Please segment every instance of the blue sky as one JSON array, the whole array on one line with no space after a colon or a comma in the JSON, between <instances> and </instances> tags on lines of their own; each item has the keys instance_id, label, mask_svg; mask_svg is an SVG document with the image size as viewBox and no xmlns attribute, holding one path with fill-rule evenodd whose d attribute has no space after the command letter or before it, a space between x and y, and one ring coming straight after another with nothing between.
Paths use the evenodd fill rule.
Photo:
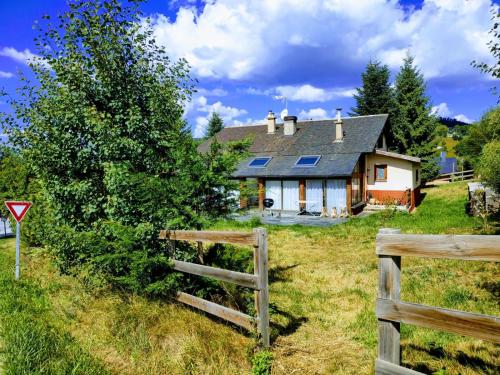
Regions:
<instances>
[{"instance_id":1,"label":"blue sky","mask_svg":"<svg viewBox=\"0 0 500 375\"><path fill-rule=\"evenodd\" d=\"M361 74L369 59L377 59L389 65L394 77L407 50L413 54L427 81L429 95L438 114L465 120L476 120L497 101L489 90L496 82L469 66L472 59L492 62L486 43L489 39L490 17L489 8L498 6L498 0L428 0L424 1L396 0L261 0L257 1L223 0L214 1L188 0L184 1L151 0L142 6L144 13L153 17L157 41L165 46L172 57L185 57L191 63L193 76L199 80L198 91L186 108L186 118L196 136L201 135L211 113L215 111L222 115L228 126L262 122L270 108L279 113L285 106L276 96L287 96L289 113L304 118L318 118L333 117L335 108L342 107L346 113L354 104L352 94L361 82ZM66 0L26 0L20 1L0 0L0 85L13 95L19 83L15 71L27 69L26 61L34 52L32 23L44 14L56 14L66 9ZM5 102L0 102L0 110L7 110Z\"/></svg>"}]
</instances>

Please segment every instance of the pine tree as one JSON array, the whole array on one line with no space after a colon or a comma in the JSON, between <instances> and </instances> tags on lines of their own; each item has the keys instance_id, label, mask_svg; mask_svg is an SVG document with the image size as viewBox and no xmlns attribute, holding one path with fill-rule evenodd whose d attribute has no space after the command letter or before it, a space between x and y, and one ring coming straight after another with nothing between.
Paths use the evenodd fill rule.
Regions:
<instances>
[{"instance_id":1,"label":"pine tree","mask_svg":"<svg viewBox=\"0 0 500 375\"><path fill-rule=\"evenodd\" d=\"M357 116L390 113L393 107L393 93L389 83L390 71L387 65L383 65L378 61L370 61L366 67L365 71L362 75L363 84L361 88L357 88L357 92L354 96L356 103L356 107L352 107L350 115Z\"/></svg>"},{"instance_id":2,"label":"pine tree","mask_svg":"<svg viewBox=\"0 0 500 375\"><path fill-rule=\"evenodd\" d=\"M439 168L436 157L436 151L439 141L437 132L438 122L437 118L431 115L431 107L429 97L425 95L426 87L422 73L414 65L414 59L411 55L407 55L399 72L396 78L395 87L395 112L392 118L392 135L394 139L393 147L400 153L419 157L422 161L422 180L427 181L436 176L439 172Z\"/></svg>"},{"instance_id":3,"label":"pine tree","mask_svg":"<svg viewBox=\"0 0 500 375\"><path fill-rule=\"evenodd\" d=\"M213 136L219 132L224 128L224 124L222 119L220 115L218 113L214 112L213 112L209 120L205 136L207 138L209 138Z\"/></svg>"}]
</instances>

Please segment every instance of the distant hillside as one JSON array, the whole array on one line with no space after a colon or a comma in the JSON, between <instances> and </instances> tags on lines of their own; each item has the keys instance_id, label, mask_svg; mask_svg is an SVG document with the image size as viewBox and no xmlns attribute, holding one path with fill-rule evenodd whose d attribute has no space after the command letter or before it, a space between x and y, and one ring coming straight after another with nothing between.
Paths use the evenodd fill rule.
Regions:
<instances>
[{"instance_id":1,"label":"distant hillside","mask_svg":"<svg viewBox=\"0 0 500 375\"><path fill-rule=\"evenodd\" d=\"M450 130L456 127L456 126L469 125L471 125L462 121L457 120L453 118L445 117L439 117L438 120L440 123L448 127Z\"/></svg>"}]
</instances>

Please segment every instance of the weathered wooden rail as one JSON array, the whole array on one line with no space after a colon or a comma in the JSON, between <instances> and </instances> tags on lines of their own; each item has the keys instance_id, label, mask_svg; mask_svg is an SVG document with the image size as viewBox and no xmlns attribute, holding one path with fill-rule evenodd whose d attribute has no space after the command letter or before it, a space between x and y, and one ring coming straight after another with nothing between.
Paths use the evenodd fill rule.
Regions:
<instances>
[{"instance_id":1,"label":"weathered wooden rail","mask_svg":"<svg viewBox=\"0 0 500 375\"><path fill-rule=\"evenodd\" d=\"M399 229L386 228L380 230L376 240L376 253L379 258L379 295L377 299L376 311L379 329L378 356L375 365L376 374L390 375L395 374L411 374L416 375L422 373L399 366L401 362L400 339L400 323L410 324L473 337L499 344L500 340L500 318L498 317L409 303L400 301L400 286L401 256L470 260L491 261L496 262L500 261L500 236L456 235L423 235L401 234Z\"/></svg>"},{"instance_id":2,"label":"weathered wooden rail","mask_svg":"<svg viewBox=\"0 0 500 375\"><path fill-rule=\"evenodd\" d=\"M207 277L214 278L221 281L233 283L241 286L255 289L255 304L257 316L253 317L249 315L183 292L178 293L177 300L186 304L250 330L254 330L256 325L260 334L263 346L268 347L270 342L269 333L269 303L267 231L262 228L255 228L253 233L225 231L170 231L164 230L160 232L160 239L179 241L189 241L233 244L253 247L254 275L182 261L174 260L174 269L181 272Z\"/></svg>"},{"instance_id":3,"label":"weathered wooden rail","mask_svg":"<svg viewBox=\"0 0 500 375\"><path fill-rule=\"evenodd\" d=\"M474 178L474 170L467 170L465 171L459 171L448 173L441 174L434 180L437 182L447 182L465 180L470 180Z\"/></svg>"}]
</instances>

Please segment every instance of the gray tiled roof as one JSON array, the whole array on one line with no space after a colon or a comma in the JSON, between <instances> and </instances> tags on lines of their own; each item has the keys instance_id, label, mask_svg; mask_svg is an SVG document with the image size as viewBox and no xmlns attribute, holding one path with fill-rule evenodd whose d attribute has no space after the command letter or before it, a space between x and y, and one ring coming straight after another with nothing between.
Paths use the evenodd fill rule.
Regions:
<instances>
[{"instance_id":1,"label":"gray tiled roof","mask_svg":"<svg viewBox=\"0 0 500 375\"><path fill-rule=\"evenodd\" d=\"M368 153L373 151L386 123L387 115L373 115L347 118L343 118L343 130L345 135L342 142L335 142L335 120L306 121L297 121L297 132L292 136L283 136L283 125L279 123L275 134L267 134L267 125L227 127L216 135L217 140L223 143L242 139L249 136L254 140L249 151L256 156L269 156L273 158L265 168L251 168L247 166L252 158L243 161L233 176L238 177L323 177L346 176L351 174L356 163L362 153ZM294 167L296 160L300 155L322 155L316 167ZM211 139L198 146L200 152L207 152Z\"/></svg>"}]
</instances>

